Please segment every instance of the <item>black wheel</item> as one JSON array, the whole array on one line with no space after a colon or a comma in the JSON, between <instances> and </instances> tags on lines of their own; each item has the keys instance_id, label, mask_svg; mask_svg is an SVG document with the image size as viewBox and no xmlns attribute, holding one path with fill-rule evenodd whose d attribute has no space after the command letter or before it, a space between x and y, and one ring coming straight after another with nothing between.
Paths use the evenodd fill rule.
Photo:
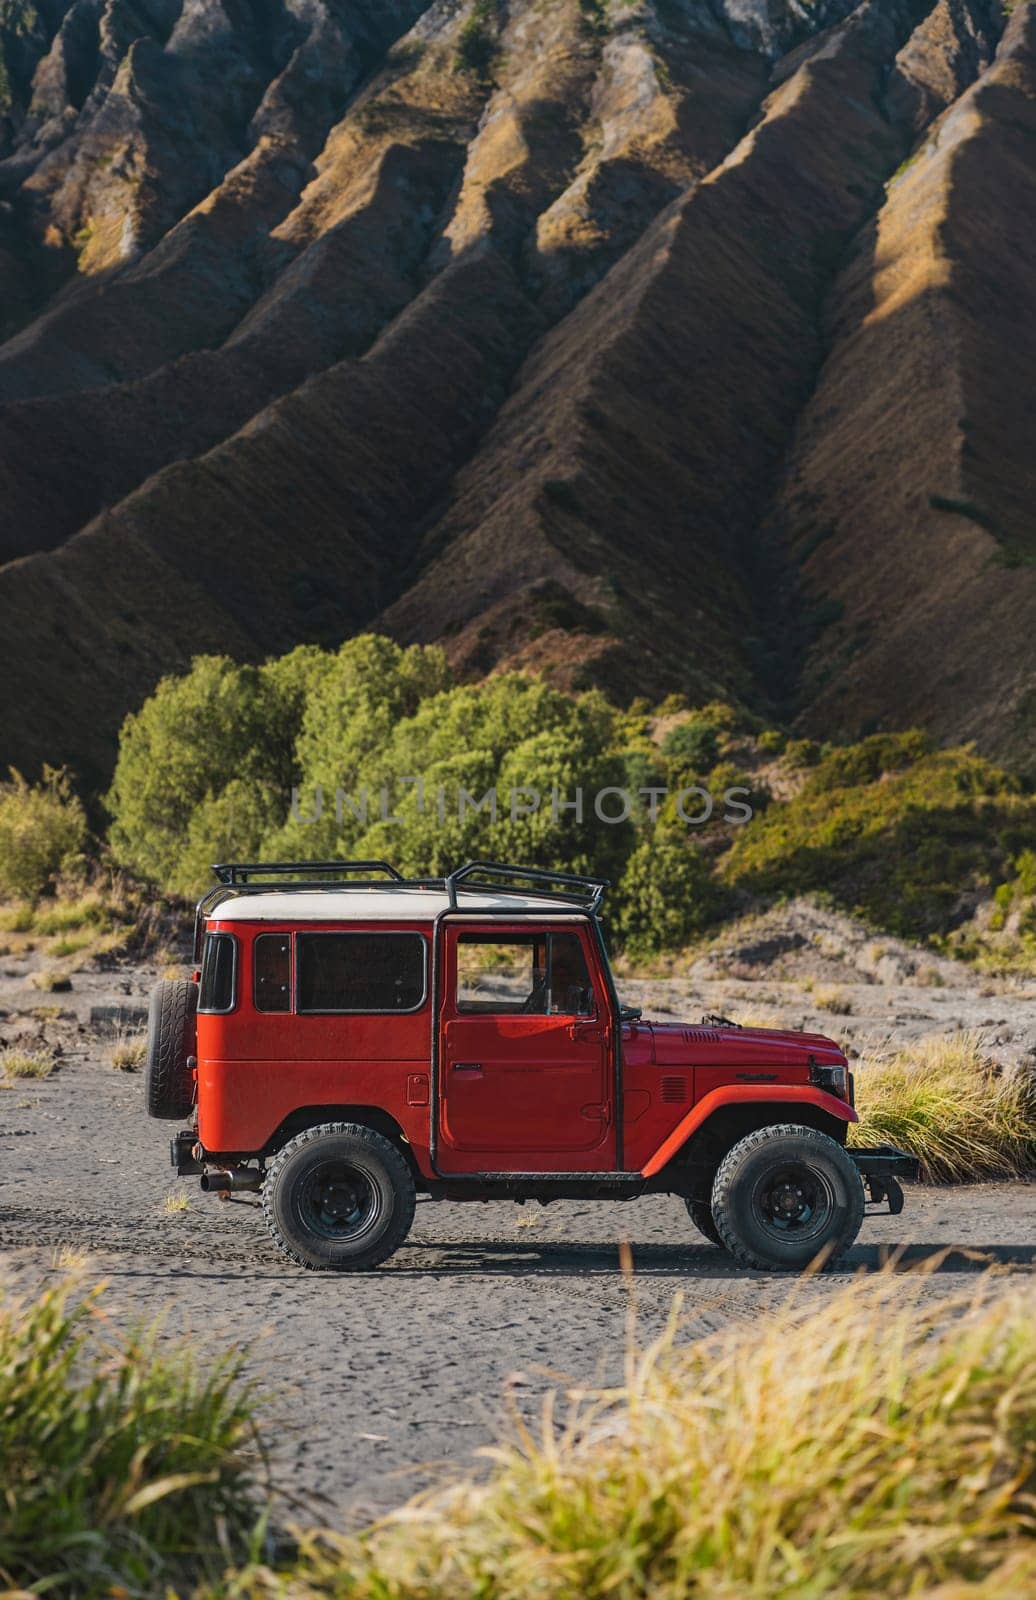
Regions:
<instances>
[{"instance_id":1,"label":"black wheel","mask_svg":"<svg viewBox=\"0 0 1036 1600\"><path fill-rule=\"evenodd\" d=\"M715 1225L709 1204L703 1200L686 1199L685 1203L688 1214L697 1229L709 1242L724 1249L723 1242Z\"/></svg>"},{"instance_id":2,"label":"black wheel","mask_svg":"<svg viewBox=\"0 0 1036 1600\"><path fill-rule=\"evenodd\" d=\"M388 1139L364 1125L332 1122L303 1131L283 1147L269 1164L263 1189L263 1209L268 1228L281 1249L298 1264L313 1270L360 1270L374 1267L392 1255L404 1240L413 1221L416 1197L413 1178L406 1160Z\"/></svg>"},{"instance_id":3,"label":"black wheel","mask_svg":"<svg viewBox=\"0 0 1036 1600\"><path fill-rule=\"evenodd\" d=\"M150 996L144 1078L145 1106L150 1116L164 1120L182 1120L190 1114L194 1100L192 1065L196 1042L197 983L187 980L162 980L155 985Z\"/></svg>"},{"instance_id":4,"label":"black wheel","mask_svg":"<svg viewBox=\"0 0 1036 1600\"><path fill-rule=\"evenodd\" d=\"M720 1164L712 1190L712 1216L721 1239L738 1262L764 1270L800 1270L814 1263L829 1269L854 1242L863 1219L865 1199L861 1176L843 1148L826 1134L803 1126L779 1125L758 1128L734 1145Z\"/></svg>"}]
</instances>

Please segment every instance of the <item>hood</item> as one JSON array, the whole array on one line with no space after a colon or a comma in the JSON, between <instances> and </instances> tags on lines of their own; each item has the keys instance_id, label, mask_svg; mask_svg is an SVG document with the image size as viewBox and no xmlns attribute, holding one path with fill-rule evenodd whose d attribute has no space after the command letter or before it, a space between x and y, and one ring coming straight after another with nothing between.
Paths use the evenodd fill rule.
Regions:
<instances>
[{"instance_id":1,"label":"hood","mask_svg":"<svg viewBox=\"0 0 1036 1600\"><path fill-rule=\"evenodd\" d=\"M654 1043L654 1057L659 1064L720 1065L729 1062L745 1065L769 1063L787 1066L808 1066L810 1057L819 1065L845 1065L846 1057L838 1044L824 1035L762 1028L743 1028L736 1026L644 1021L636 1025L641 1028L650 1028Z\"/></svg>"}]
</instances>

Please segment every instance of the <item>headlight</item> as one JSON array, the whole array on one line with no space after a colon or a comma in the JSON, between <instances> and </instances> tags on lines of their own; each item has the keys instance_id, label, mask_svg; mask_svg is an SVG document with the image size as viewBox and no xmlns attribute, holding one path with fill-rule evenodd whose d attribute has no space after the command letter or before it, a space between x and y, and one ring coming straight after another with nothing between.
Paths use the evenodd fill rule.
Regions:
<instances>
[{"instance_id":1,"label":"headlight","mask_svg":"<svg viewBox=\"0 0 1036 1600\"><path fill-rule=\"evenodd\" d=\"M842 1099L848 1100L848 1069L846 1065L819 1065L811 1063L811 1082L816 1086Z\"/></svg>"}]
</instances>

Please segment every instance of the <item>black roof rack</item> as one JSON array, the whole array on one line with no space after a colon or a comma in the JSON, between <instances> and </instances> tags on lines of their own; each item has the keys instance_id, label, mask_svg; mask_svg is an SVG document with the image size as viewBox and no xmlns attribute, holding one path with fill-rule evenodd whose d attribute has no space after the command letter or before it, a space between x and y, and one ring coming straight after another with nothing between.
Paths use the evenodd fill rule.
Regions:
<instances>
[{"instance_id":1,"label":"black roof rack","mask_svg":"<svg viewBox=\"0 0 1036 1600\"><path fill-rule=\"evenodd\" d=\"M224 898L266 892L272 889L292 892L351 888L378 889L437 889L448 894L451 908L458 909L458 892L525 896L531 888L540 898L575 907L595 916L610 880L514 864L485 861L471 861L444 877L406 879L387 862L375 860L352 861L239 862L214 864L212 870L219 881L199 899L195 916L194 957L198 960L202 922Z\"/></svg>"},{"instance_id":2,"label":"black roof rack","mask_svg":"<svg viewBox=\"0 0 1036 1600\"><path fill-rule=\"evenodd\" d=\"M444 884L453 906L457 906L457 891L463 887L472 890L481 889L496 893L523 895L529 890L521 884L532 885L539 897L577 903L594 912L598 909L610 880L506 863L479 860L467 863L445 878ZM564 886L560 889L546 887L551 884Z\"/></svg>"},{"instance_id":3,"label":"black roof rack","mask_svg":"<svg viewBox=\"0 0 1036 1600\"><path fill-rule=\"evenodd\" d=\"M222 884L238 886L250 883L253 874L281 876L295 876L299 874L379 872L397 883L405 881L400 873L389 863L378 860L351 861L251 862L214 864L212 870Z\"/></svg>"}]
</instances>

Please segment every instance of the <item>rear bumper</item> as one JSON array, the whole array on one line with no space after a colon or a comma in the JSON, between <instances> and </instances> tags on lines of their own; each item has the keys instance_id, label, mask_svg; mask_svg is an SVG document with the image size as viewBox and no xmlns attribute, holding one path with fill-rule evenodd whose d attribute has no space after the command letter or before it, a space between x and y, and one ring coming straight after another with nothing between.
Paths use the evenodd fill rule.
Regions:
<instances>
[{"instance_id":1,"label":"rear bumper","mask_svg":"<svg viewBox=\"0 0 1036 1600\"><path fill-rule=\"evenodd\" d=\"M916 1181L919 1176L919 1160L889 1144L868 1149L848 1148L847 1153L853 1161L867 1187L871 1204L878 1206L887 1203L889 1213L896 1216L903 1210L904 1198L899 1180Z\"/></svg>"},{"instance_id":2,"label":"rear bumper","mask_svg":"<svg viewBox=\"0 0 1036 1600\"><path fill-rule=\"evenodd\" d=\"M194 1153L198 1144L196 1132L185 1130L176 1134L170 1141L170 1156L171 1164L179 1176L199 1175L204 1169L203 1164Z\"/></svg>"}]
</instances>

